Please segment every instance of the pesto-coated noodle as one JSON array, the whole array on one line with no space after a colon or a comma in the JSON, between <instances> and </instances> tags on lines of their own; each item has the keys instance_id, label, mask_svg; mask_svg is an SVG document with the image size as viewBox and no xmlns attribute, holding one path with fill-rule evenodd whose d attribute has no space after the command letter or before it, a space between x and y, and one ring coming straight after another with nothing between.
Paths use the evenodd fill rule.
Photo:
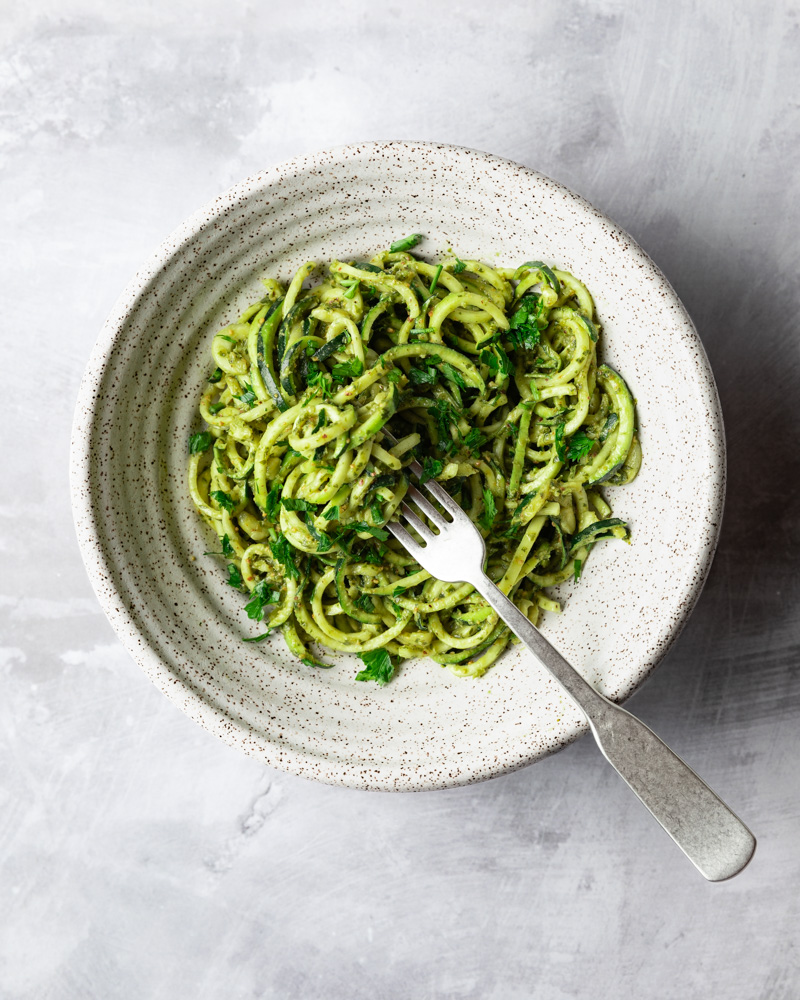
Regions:
<instances>
[{"instance_id":1,"label":"pesto-coated noodle","mask_svg":"<svg viewBox=\"0 0 800 1000\"><path fill-rule=\"evenodd\" d=\"M385 529L410 485L404 466L415 456L479 525L487 544L487 573L535 624L541 610L561 610L543 589L580 574L593 544L606 537L628 538L627 525L612 516L598 484L624 485L636 476L641 460L631 396L621 376L596 360L599 327L590 293L575 277L536 260L511 270L449 255L434 265L407 252L419 239L409 237L366 263L332 261L321 283L303 288L318 264L303 264L287 287L267 278L265 296L214 337L212 349L215 367L198 407L209 428L190 437L189 487L198 511L217 534L228 562L229 583L248 591L247 616L265 623L260 639L280 627L291 652L308 664L321 666L308 644L361 655L377 680L391 677L393 659L428 656L462 676L480 676L514 637L471 585L442 583L423 571Z\"/></svg>"}]
</instances>

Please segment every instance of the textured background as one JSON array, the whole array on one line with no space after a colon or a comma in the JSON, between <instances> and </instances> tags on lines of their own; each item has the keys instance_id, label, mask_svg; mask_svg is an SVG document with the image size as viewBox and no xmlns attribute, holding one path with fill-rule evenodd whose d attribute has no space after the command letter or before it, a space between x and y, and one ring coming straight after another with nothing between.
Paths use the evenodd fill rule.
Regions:
<instances>
[{"instance_id":1,"label":"textured background","mask_svg":"<svg viewBox=\"0 0 800 1000\"><path fill-rule=\"evenodd\" d=\"M100 0L3 0L0 22L2 368L9 415L3 434L0 741L0 995L4 1000L240 998L390 998L795 1000L800 993L798 593L798 155L800 151L800 14L788 0L559 3L171 2L110 3ZM760 836L751 868L728 884L706 885L584 740L535 767L481 785L413 796L362 793L308 784L241 757L190 722L153 688L121 648L91 593L74 539L67 486L69 427L80 375L105 315L141 261L189 213L250 172L305 151L372 137L432 139L481 148L522 162L568 184L629 230L663 268L694 317L717 376L728 430L731 487L720 547L706 591L683 637L631 706L714 785Z\"/></svg>"}]
</instances>

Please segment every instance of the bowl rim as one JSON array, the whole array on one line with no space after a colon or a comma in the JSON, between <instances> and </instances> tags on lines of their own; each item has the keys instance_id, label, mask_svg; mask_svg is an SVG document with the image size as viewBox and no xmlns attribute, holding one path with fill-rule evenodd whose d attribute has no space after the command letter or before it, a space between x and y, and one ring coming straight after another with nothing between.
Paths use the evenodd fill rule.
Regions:
<instances>
[{"instance_id":1,"label":"bowl rim","mask_svg":"<svg viewBox=\"0 0 800 1000\"><path fill-rule=\"evenodd\" d=\"M412 149L464 155L487 166L501 166L549 184L566 195L575 206L602 222L619 241L650 270L678 306L697 355L697 364L707 378L698 381L718 448L710 458L716 488L710 492L715 506L707 511L714 523L691 586L673 620L671 633L659 650L659 654L625 697L630 697L652 674L682 632L700 596L711 569L720 534L725 500L727 455L722 410L711 365L691 317L663 272L625 230L569 187L523 164L483 151L453 144L416 140L379 140L344 144L300 155L247 176L202 206L171 231L136 271L111 309L94 345L80 384L72 423L69 474L73 519L83 562L93 589L103 611L120 641L156 687L195 721L227 743L273 766L297 775L348 787L399 791L441 788L481 781L524 767L564 748L588 730L587 724L543 754L527 759L488 764L454 780L447 779L398 782L397 775L365 780L363 768L340 761L322 762L314 757L313 771L305 754L292 748L254 745L248 727L213 708L200 695L177 683L174 674L147 642L114 583L114 576L98 531L90 477L92 435L99 396L96 389L128 315L135 310L163 268L180 255L201 229L267 184L308 173L323 159L327 166L348 156L407 152Z\"/></svg>"}]
</instances>

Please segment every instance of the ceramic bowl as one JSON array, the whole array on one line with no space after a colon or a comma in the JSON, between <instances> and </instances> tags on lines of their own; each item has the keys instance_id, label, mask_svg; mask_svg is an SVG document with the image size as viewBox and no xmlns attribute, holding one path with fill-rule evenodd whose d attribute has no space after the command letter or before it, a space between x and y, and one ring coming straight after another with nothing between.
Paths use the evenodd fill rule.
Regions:
<instances>
[{"instance_id":1,"label":"ceramic bowl","mask_svg":"<svg viewBox=\"0 0 800 1000\"><path fill-rule=\"evenodd\" d=\"M626 699L656 666L687 620L707 575L718 535L724 496L724 437L718 398L706 355L685 309L659 269L625 232L566 187L520 165L467 149L427 143L379 141L303 156L249 178L194 215L163 244L127 287L100 335L81 386L74 427L71 475L76 524L85 563L101 604L124 645L157 686L191 717L230 744L270 765L323 781L373 789L429 789L481 780L533 762L565 746L588 728L580 712L539 664L515 646L482 679L465 681L427 659L408 663L385 689L353 680L358 665L344 656L327 672L294 661L278 635L272 644L244 645L240 636L250 633L241 594L228 587L221 562L203 553L214 545L188 498L185 480L188 434L197 429L196 404L209 368L211 335L260 294L262 275L286 279L306 259L366 258L412 231L427 234L418 252L432 256L452 247L458 255L509 266L539 258L572 272L589 286L602 324L601 357L623 373L637 399L644 464L634 485L609 491L614 513L631 523L632 545L612 541L595 547L579 584L562 587L563 615L545 614L542 632L600 691L617 700Z\"/></svg>"}]
</instances>

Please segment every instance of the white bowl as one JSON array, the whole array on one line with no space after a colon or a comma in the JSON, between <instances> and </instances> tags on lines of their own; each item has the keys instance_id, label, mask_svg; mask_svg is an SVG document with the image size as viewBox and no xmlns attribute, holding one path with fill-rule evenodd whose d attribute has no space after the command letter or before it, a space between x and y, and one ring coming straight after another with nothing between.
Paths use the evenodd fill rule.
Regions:
<instances>
[{"instance_id":1,"label":"white bowl","mask_svg":"<svg viewBox=\"0 0 800 1000\"><path fill-rule=\"evenodd\" d=\"M609 490L614 514L631 522L632 546L612 541L595 547L579 585L562 587L565 613L545 615L542 631L600 691L623 700L647 677L677 636L700 594L716 545L724 498L725 450L719 402L708 361L688 315L662 273L626 233L565 187L520 165L463 148L416 142L366 143L298 158L245 180L192 217L167 240L128 286L101 333L81 386L74 427L71 476L76 525L85 563L96 593L120 639L156 685L190 716L230 744L279 768L328 782L373 789L424 789L474 782L530 763L565 746L587 728L581 714L539 664L515 646L481 680L462 680L429 660L410 662L386 688L354 681L356 666L344 656L333 670L321 671L293 661L279 635L271 645L242 644L246 624L242 595L227 586L220 560L202 554L212 545L187 495L185 472L188 434L197 427L196 404L209 369L211 334L261 294L260 276L287 278L304 260L367 257L412 231L428 235L419 252L434 255L452 246L458 255L511 266L536 257L573 272L590 287L602 325L601 356L624 375L637 399L644 462L633 485Z\"/></svg>"}]
</instances>

